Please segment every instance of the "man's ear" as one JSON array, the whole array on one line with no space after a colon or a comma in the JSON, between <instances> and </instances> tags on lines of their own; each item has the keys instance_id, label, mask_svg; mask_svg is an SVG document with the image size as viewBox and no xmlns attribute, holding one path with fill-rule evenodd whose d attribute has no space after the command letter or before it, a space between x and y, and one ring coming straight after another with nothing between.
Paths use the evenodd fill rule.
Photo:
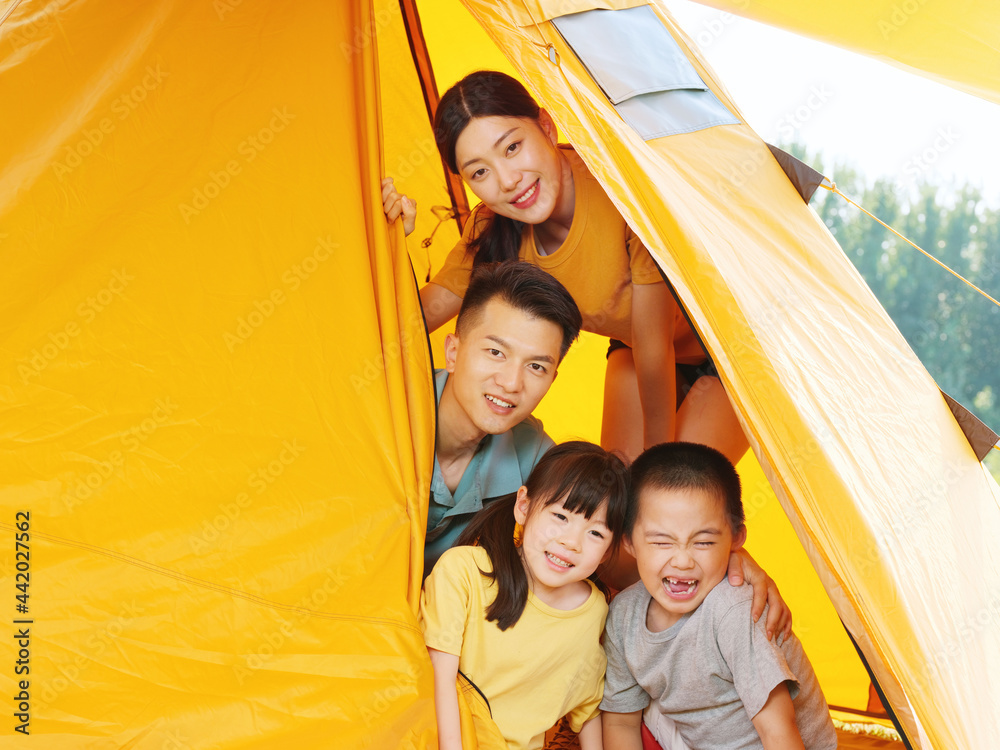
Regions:
<instances>
[{"instance_id":1,"label":"man's ear","mask_svg":"<svg viewBox=\"0 0 1000 750\"><path fill-rule=\"evenodd\" d=\"M733 542L731 548L731 552L735 552L742 548L745 543L747 536L747 530L745 524L741 524L736 535L734 535Z\"/></svg>"},{"instance_id":2,"label":"man's ear","mask_svg":"<svg viewBox=\"0 0 1000 750\"><path fill-rule=\"evenodd\" d=\"M445 368L449 373L453 373L455 368L455 362L457 358L457 353L460 342L457 333L450 333L445 336L444 347Z\"/></svg>"},{"instance_id":3,"label":"man's ear","mask_svg":"<svg viewBox=\"0 0 1000 750\"><path fill-rule=\"evenodd\" d=\"M530 500L527 493L527 487L521 486L517 492L517 496L514 508L514 516L516 522L523 525L526 520L528 511L530 504Z\"/></svg>"},{"instance_id":4,"label":"man's ear","mask_svg":"<svg viewBox=\"0 0 1000 750\"><path fill-rule=\"evenodd\" d=\"M549 113L543 108L539 109L538 123L543 132L553 145L557 144L558 140L558 133L556 124Z\"/></svg>"}]
</instances>

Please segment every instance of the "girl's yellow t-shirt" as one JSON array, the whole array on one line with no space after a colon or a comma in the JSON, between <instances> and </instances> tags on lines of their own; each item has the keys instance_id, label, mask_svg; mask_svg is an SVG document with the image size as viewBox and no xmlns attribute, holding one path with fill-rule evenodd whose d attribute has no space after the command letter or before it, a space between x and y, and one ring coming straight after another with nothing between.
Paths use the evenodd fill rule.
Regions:
<instances>
[{"instance_id":1,"label":"girl's yellow t-shirt","mask_svg":"<svg viewBox=\"0 0 1000 750\"><path fill-rule=\"evenodd\" d=\"M591 594L585 603L573 610L557 610L545 604L531 593L519 622L504 631L485 619L485 611L496 595L495 586L479 570L492 570L487 552L479 547L455 547L444 553L425 582L421 602L421 622L427 647L459 656L459 669L487 698L493 718L512 750L535 750L543 746L545 732L568 714L573 731L579 731L585 721L599 715L598 706L602 698L606 657L600 641L608 609L604 595L591 583Z\"/></svg>"}]
</instances>

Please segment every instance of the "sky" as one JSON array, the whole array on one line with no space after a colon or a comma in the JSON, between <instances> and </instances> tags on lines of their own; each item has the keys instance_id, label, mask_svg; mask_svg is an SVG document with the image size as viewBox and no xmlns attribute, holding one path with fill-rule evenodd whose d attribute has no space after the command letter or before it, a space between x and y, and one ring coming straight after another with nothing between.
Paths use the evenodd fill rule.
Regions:
<instances>
[{"instance_id":1,"label":"sky","mask_svg":"<svg viewBox=\"0 0 1000 750\"><path fill-rule=\"evenodd\" d=\"M869 178L889 177L908 195L921 178L942 186L961 187L965 182L980 188L989 206L1000 209L1000 106L896 68L882 62L683 0L667 0L667 5L687 33L693 38L736 102L748 122L765 141L781 144L796 140L824 156L823 172L836 181L835 163L846 160ZM762 88L760 80L773 80L776 85Z\"/></svg>"}]
</instances>

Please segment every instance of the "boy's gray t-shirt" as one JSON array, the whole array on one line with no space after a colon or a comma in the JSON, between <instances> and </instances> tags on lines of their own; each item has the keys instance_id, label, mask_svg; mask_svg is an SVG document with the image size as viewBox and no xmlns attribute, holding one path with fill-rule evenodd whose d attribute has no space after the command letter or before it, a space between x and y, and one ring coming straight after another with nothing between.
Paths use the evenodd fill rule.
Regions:
<instances>
[{"instance_id":1,"label":"boy's gray t-shirt","mask_svg":"<svg viewBox=\"0 0 1000 750\"><path fill-rule=\"evenodd\" d=\"M600 709L623 714L645 709L652 699L653 707L674 720L689 747L740 750L764 747L750 719L762 709L772 689L786 680L793 701L798 729L807 750L834 750L838 743L825 698L799 640L793 634L779 646L767 640L763 615L755 625L751 618L752 586L733 587L725 579L711 591L699 607L663 632L653 633L646 626L646 615L651 598L641 581L620 593L612 602L606 627L605 648L608 659L604 695Z\"/></svg>"}]
</instances>

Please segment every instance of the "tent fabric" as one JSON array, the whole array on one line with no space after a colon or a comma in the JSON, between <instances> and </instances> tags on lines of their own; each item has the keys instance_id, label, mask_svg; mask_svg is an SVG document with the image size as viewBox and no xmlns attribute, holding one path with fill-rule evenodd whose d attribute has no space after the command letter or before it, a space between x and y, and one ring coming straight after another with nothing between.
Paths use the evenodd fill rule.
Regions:
<instances>
[{"instance_id":1,"label":"tent fabric","mask_svg":"<svg viewBox=\"0 0 1000 750\"><path fill-rule=\"evenodd\" d=\"M936 3L923 0L821 0L805 3L793 0L695 0L696 2L863 54L986 100L1000 104L1000 46L996 41L1000 36L1000 6L990 2Z\"/></svg>"},{"instance_id":2,"label":"tent fabric","mask_svg":"<svg viewBox=\"0 0 1000 750\"><path fill-rule=\"evenodd\" d=\"M606 97L550 24L525 26L538 2L499 4L466 0L467 5L553 116L669 276L716 364L754 449L838 611L862 649L916 747L986 747L998 728L991 708L1000 698L992 676L1000 665L1000 628L992 617L981 631L955 642L963 624L991 611L991 591L1000 590L1000 573L989 540L1000 527L995 485L977 460L930 377L824 227L796 193L762 141L746 125L724 126L644 143L614 113ZM698 54L690 51L695 68L732 111L739 112ZM662 21L689 51L691 46L663 8L652 3ZM560 2L562 14L592 9L594 2ZM945 608L933 580L953 582Z\"/></svg>"},{"instance_id":3,"label":"tent fabric","mask_svg":"<svg viewBox=\"0 0 1000 750\"><path fill-rule=\"evenodd\" d=\"M457 681L457 691L459 707L462 750L508 750L508 745L499 728L493 720L489 704L480 690L460 672Z\"/></svg>"},{"instance_id":4,"label":"tent fabric","mask_svg":"<svg viewBox=\"0 0 1000 750\"><path fill-rule=\"evenodd\" d=\"M9 712L0 745L45 748L435 747L432 676L416 615L434 431L431 367L413 277L400 229L387 230L380 201L381 143L375 50L365 32L376 24L371 3L124 3L84 0L72 3L21 2L0 27L0 98L9 116L0 121L0 250L3 254L0 330L0 502L6 545L4 581L12 614L14 512L30 511L30 704L29 737L17 736ZM5 640L0 689L17 696L11 637Z\"/></svg>"}]
</instances>

